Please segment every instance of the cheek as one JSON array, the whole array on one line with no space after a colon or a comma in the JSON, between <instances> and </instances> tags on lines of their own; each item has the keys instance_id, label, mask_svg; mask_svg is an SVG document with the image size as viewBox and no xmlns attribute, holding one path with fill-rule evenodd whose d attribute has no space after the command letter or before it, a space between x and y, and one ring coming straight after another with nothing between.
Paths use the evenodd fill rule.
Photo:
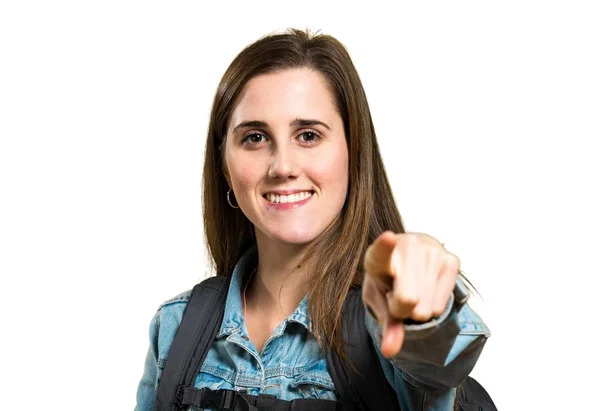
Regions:
<instances>
[{"instance_id":1,"label":"cheek","mask_svg":"<svg viewBox=\"0 0 600 411\"><path fill-rule=\"evenodd\" d=\"M248 196L250 191L253 191L260 179L260 176L258 172L258 168L256 165L239 163L229 168L231 181L233 188L239 197Z\"/></svg>"},{"instance_id":2,"label":"cheek","mask_svg":"<svg viewBox=\"0 0 600 411\"><path fill-rule=\"evenodd\" d=\"M237 147L232 147L233 144L229 136L225 150L225 159L231 187L235 192L237 197L242 197L247 195L247 189L251 186L257 172L256 162L251 158L242 154L245 154Z\"/></svg>"},{"instance_id":3,"label":"cheek","mask_svg":"<svg viewBox=\"0 0 600 411\"><path fill-rule=\"evenodd\" d=\"M315 180L329 185L329 190L331 190L331 186L338 188L340 192L345 195L348 182L348 157L347 153L343 148L338 151L333 152L329 155L321 158L318 162L313 159L311 165L312 175Z\"/></svg>"},{"instance_id":4,"label":"cheek","mask_svg":"<svg viewBox=\"0 0 600 411\"><path fill-rule=\"evenodd\" d=\"M344 150L342 155L338 155L335 162L335 168L337 171L336 176L339 182L347 185L348 177L348 153Z\"/></svg>"}]
</instances>

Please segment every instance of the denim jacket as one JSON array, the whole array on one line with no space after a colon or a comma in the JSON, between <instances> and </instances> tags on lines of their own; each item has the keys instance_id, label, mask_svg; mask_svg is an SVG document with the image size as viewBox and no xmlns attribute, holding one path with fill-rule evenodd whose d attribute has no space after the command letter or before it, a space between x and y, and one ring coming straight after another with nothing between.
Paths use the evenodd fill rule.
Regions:
<instances>
[{"instance_id":1,"label":"denim jacket","mask_svg":"<svg viewBox=\"0 0 600 411\"><path fill-rule=\"evenodd\" d=\"M249 338L242 313L241 290L242 279L251 271L249 252L237 262L230 282L222 324L195 381L196 388L233 389L253 395L270 394L285 400L301 398L336 399L336 390L327 369L326 354L318 345L312 333L312 325L308 313L308 297L304 298L295 311L276 328L259 353ZM452 410L457 386L472 370L490 333L483 321L465 304L461 309L455 308L452 297L442 316L424 324L405 326L406 332L402 350L395 358L387 359L377 353L386 377L397 393L401 409L406 411L429 410ZM162 304L151 321L150 330L150 344L143 375L138 387L136 411L153 411L156 392L171 343L182 319L191 291L187 291ZM376 347L380 346L382 329L367 309L367 327Z\"/></svg>"}]
</instances>

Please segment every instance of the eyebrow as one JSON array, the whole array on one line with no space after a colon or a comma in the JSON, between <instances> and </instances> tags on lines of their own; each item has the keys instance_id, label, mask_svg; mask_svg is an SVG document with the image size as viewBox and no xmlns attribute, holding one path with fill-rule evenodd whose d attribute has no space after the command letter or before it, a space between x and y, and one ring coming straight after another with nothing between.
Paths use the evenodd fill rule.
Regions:
<instances>
[{"instance_id":1,"label":"eyebrow","mask_svg":"<svg viewBox=\"0 0 600 411\"><path fill-rule=\"evenodd\" d=\"M308 126L321 125L331 132L331 128L325 123L321 121L314 119L303 119L297 118L289 123L290 127L304 127ZM241 128L249 128L253 127L262 128L267 128L268 124L263 121L254 120L250 121L244 121L240 123L234 127L233 132Z\"/></svg>"}]
</instances>

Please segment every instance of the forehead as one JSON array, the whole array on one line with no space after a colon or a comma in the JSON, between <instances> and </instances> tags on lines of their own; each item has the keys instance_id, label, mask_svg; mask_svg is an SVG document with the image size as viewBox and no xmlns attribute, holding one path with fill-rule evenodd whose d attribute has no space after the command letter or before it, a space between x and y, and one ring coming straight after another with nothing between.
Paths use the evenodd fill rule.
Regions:
<instances>
[{"instance_id":1,"label":"forehead","mask_svg":"<svg viewBox=\"0 0 600 411\"><path fill-rule=\"evenodd\" d=\"M339 116L331 93L324 76L316 71L304 68L287 70L280 72L260 75L252 79L246 84L241 93L231 118L230 127L242 121L261 120L271 124L279 121L286 122L296 118L333 119L334 116Z\"/></svg>"}]
</instances>

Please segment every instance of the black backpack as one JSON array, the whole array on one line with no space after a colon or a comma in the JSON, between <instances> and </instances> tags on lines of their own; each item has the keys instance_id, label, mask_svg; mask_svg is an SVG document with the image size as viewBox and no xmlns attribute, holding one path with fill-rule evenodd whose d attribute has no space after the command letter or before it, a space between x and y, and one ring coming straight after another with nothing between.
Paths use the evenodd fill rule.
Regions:
<instances>
[{"instance_id":1,"label":"black backpack","mask_svg":"<svg viewBox=\"0 0 600 411\"><path fill-rule=\"evenodd\" d=\"M195 388L193 384L222 322L230 279L222 276L208 278L195 286L169 351L167 361L158 386L154 411L177 411L186 409L190 406L238 411L330 411L379 410L400 411L397 395L385 377L366 326L364 306L358 289L351 289L345 304L342 319L343 334L348 356L357 370L352 370L346 362L333 353L327 355L328 370L334 383L340 401L313 399L280 400L270 395L253 396L235 391L222 389L215 391ZM459 387L457 411L497 411L487 392L473 378L469 377Z\"/></svg>"}]
</instances>

